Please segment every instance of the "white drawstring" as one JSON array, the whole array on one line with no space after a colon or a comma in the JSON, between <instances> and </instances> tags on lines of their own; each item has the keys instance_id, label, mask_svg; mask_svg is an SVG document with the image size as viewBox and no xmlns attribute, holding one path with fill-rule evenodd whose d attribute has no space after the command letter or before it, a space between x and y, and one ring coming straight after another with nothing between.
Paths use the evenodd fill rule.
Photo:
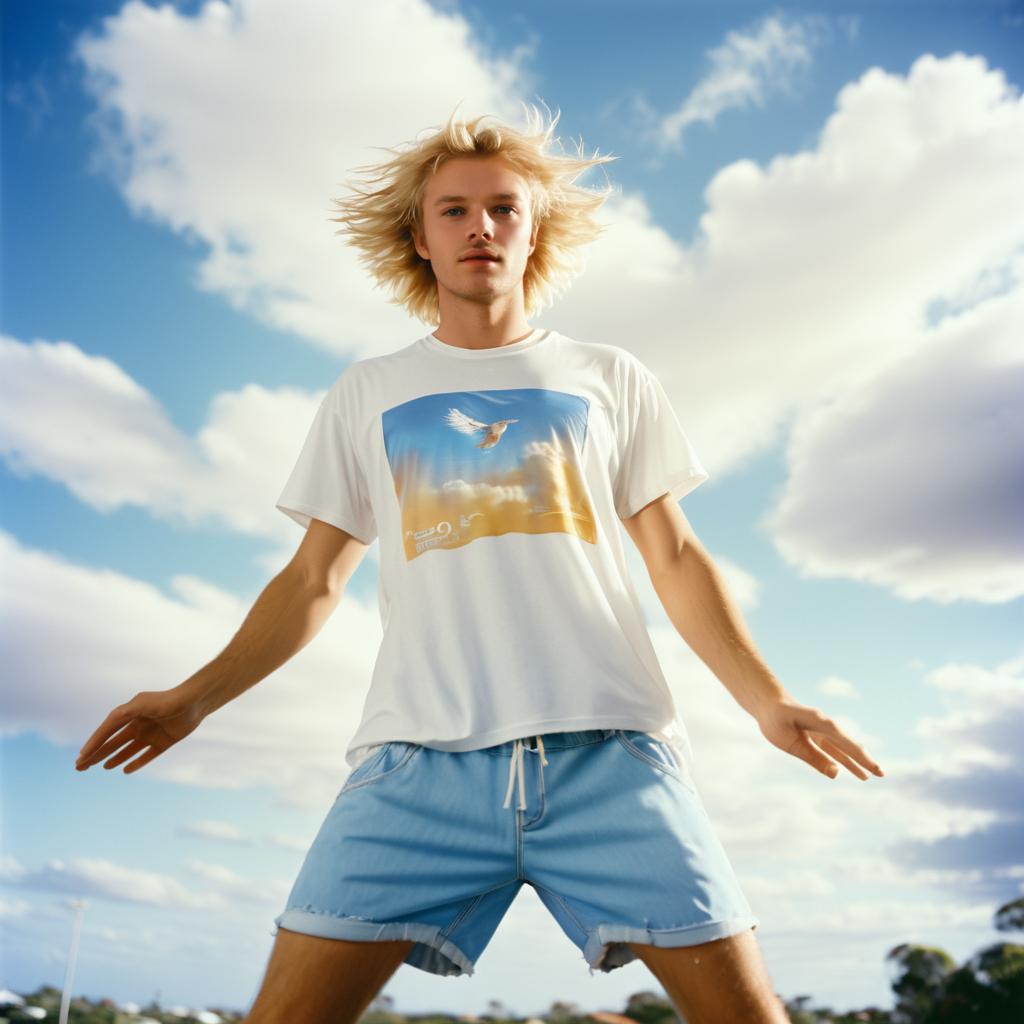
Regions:
<instances>
[{"instance_id":1,"label":"white drawstring","mask_svg":"<svg viewBox=\"0 0 1024 1024\"><path fill-rule=\"evenodd\" d=\"M522 740L517 738L510 761L510 768L509 781L503 807L509 807L513 787L517 774L519 783L519 809L526 810L524 775L523 771L523 745ZM548 764L544 751L542 736L536 735L538 749L531 752L539 753L541 766ZM543 766L540 773L543 774Z\"/></svg>"},{"instance_id":2,"label":"white drawstring","mask_svg":"<svg viewBox=\"0 0 1024 1024\"><path fill-rule=\"evenodd\" d=\"M522 810L526 809L523 757L524 748L540 755L541 775L543 777L543 766L548 764L544 749L542 736L536 735L537 749L524 747L522 739L516 739L510 762L509 780L503 807L509 807L513 788L517 777L519 782L519 797L518 808ZM649 735L670 745L676 752L685 768L686 760L679 739L667 731L660 730L647 732Z\"/></svg>"}]
</instances>

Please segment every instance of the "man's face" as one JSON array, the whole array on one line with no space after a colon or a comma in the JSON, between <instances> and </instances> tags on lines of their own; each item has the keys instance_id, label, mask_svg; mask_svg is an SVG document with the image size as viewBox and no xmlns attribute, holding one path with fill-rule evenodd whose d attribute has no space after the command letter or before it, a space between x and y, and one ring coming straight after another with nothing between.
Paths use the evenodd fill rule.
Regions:
<instances>
[{"instance_id":1,"label":"man's face","mask_svg":"<svg viewBox=\"0 0 1024 1024\"><path fill-rule=\"evenodd\" d=\"M499 156L453 158L443 163L428 183L422 203L422 231L415 237L417 253L430 261L441 292L445 290L463 299L488 305L520 287L528 259L537 243L525 180ZM469 258L475 253L492 254L496 259Z\"/></svg>"}]
</instances>

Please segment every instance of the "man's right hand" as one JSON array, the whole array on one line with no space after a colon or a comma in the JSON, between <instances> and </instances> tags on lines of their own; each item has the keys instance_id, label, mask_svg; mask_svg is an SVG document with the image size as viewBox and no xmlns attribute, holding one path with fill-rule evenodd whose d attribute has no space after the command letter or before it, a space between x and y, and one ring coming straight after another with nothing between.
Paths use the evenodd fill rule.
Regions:
<instances>
[{"instance_id":1,"label":"man's right hand","mask_svg":"<svg viewBox=\"0 0 1024 1024\"><path fill-rule=\"evenodd\" d=\"M123 770L126 774L137 770L193 731L205 717L194 695L182 685L168 690L140 692L128 702L113 709L81 748L75 767L80 772L113 754L105 764L105 768L114 768L140 752L144 752Z\"/></svg>"}]
</instances>

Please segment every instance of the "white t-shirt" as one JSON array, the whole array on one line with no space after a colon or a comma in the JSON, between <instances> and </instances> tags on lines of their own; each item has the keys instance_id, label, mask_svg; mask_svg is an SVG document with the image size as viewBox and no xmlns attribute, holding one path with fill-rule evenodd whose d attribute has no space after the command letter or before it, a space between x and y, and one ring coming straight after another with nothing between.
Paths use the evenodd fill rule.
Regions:
<instances>
[{"instance_id":1,"label":"white t-shirt","mask_svg":"<svg viewBox=\"0 0 1024 1024\"><path fill-rule=\"evenodd\" d=\"M384 742L400 739L443 750L463 751L553 731L611 728L658 730L692 759L690 743L653 648L625 558L621 521L668 491L677 500L708 478L659 381L633 354L615 345L581 342L540 327L514 344L475 350L451 346L429 334L393 353L354 362L344 369L325 395L276 507L305 528L313 516L369 544L380 537L379 605L383 634L360 723L344 755L353 768Z\"/></svg>"}]
</instances>

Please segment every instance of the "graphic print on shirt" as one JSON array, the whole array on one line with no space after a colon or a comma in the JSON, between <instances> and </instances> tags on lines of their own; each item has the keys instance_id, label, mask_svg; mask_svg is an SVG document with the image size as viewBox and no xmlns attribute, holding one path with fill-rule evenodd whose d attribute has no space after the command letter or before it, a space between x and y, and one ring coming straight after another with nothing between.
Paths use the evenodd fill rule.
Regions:
<instances>
[{"instance_id":1,"label":"graphic print on shirt","mask_svg":"<svg viewBox=\"0 0 1024 1024\"><path fill-rule=\"evenodd\" d=\"M596 524L583 476L581 459L587 435L589 403L583 396L545 389L528 388L440 393L420 397L382 412L384 445L401 511L404 547L408 561L432 549L456 549L479 538L507 533L569 533L596 544Z\"/></svg>"}]
</instances>

